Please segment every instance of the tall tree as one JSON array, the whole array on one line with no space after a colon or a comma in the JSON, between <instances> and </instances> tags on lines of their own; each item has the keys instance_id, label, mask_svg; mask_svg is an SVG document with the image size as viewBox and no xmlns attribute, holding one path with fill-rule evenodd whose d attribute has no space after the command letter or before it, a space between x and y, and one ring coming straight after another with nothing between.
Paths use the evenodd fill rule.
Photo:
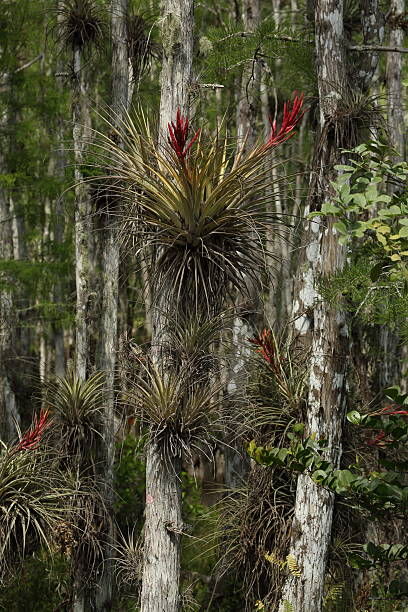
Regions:
<instances>
[{"instance_id":1,"label":"tall tree","mask_svg":"<svg viewBox=\"0 0 408 612\"><path fill-rule=\"evenodd\" d=\"M144 532L143 569L141 607L141 612L176 612L179 608L180 554L180 528L182 524L181 507L181 483L179 477L180 466L179 459L165 460L158 444L152 440L148 445L146 461L146 503ZM186 115L192 74L194 20L193 0L164 0L161 21L161 36L163 48L163 63L161 77L160 117L159 134L159 146L162 150L167 148L168 126L176 115L178 109ZM165 369L160 353L157 349L165 340L163 326L163 313L167 312L172 299L170 290L167 295L164 289L161 295L157 295L157 289L153 299L154 306L153 319L152 346L160 368ZM167 281L172 284L173 279ZM174 526L172 531L170 525Z\"/></svg>"},{"instance_id":2,"label":"tall tree","mask_svg":"<svg viewBox=\"0 0 408 612\"><path fill-rule=\"evenodd\" d=\"M294 304L295 327L310 348L306 425L309 435L327 439L327 456L335 465L340 460L344 398L345 369L347 350L347 329L343 314L328 305L318 293L317 284L320 279L341 269L344 262L344 252L338 243L336 233L329 221L326 228L319 223L320 216L307 224L303 262L300 266L299 285ZM334 164L338 158L338 143L335 138L336 117L347 82L345 70L343 17L343 0L317 0L315 7L316 58L317 63L320 115L320 135L315 152L316 176L312 182L309 197L311 211L319 211L323 203L329 196L329 183ZM294 557L301 572L301 578L291 574L286 581L282 594L282 603L286 600L297 610L311 610L319 612L322 608L324 582L331 532L334 503L334 495L316 484L305 474L298 478L290 552Z\"/></svg>"},{"instance_id":3,"label":"tall tree","mask_svg":"<svg viewBox=\"0 0 408 612\"><path fill-rule=\"evenodd\" d=\"M101 460L99 464L101 481L104 488L103 494L107 512L112 522L106 528L107 540L104 551L104 569L96 593L96 609L101 611L111 609L113 580L112 550L113 530L113 491L115 447L114 430L114 408L115 396L114 389L118 328L118 300L120 245L117 220L114 207L111 211L108 204L107 210L104 211L105 225L102 235L103 271L102 284L102 311L100 333L100 343L97 359L97 368L105 373L104 412L102 426L102 437ZM119 128L130 102L128 98L129 84L129 65L127 31L128 7L128 0L113 0L111 6L112 54L111 83L111 121L113 126Z\"/></svg>"},{"instance_id":4,"label":"tall tree","mask_svg":"<svg viewBox=\"0 0 408 612\"><path fill-rule=\"evenodd\" d=\"M406 137L404 123L404 109L402 97L403 93L402 82L402 68L403 62L401 53L396 52L387 54L386 78L388 101L388 121L391 143L398 152L401 157L405 158ZM405 4L404 0L391 0L390 5L390 12L388 20L390 25L390 30L389 45L392 47L403 47Z\"/></svg>"}]
</instances>

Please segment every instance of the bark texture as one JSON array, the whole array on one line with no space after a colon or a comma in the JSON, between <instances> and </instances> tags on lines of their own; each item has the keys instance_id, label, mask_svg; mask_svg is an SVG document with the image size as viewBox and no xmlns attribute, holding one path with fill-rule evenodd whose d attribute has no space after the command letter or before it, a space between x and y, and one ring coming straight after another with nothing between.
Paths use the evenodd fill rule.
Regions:
<instances>
[{"instance_id":1,"label":"bark texture","mask_svg":"<svg viewBox=\"0 0 408 612\"><path fill-rule=\"evenodd\" d=\"M388 123L391 143L395 148L401 157L405 158L406 137L404 123L404 110L402 96L402 67L403 57L401 53L388 53L387 58L386 75L388 99ZM403 23L405 7L405 0L391 0L390 5L390 15L389 19L390 27L390 38L389 42L390 46L395 46L402 47L404 36Z\"/></svg>"},{"instance_id":2,"label":"bark texture","mask_svg":"<svg viewBox=\"0 0 408 612\"><path fill-rule=\"evenodd\" d=\"M144 538L144 556L141 601L141 612L176 612L180 606L179 584L180 577L181 488L181 483L178 476L180 467L177 459L169 458L165 460L160 450L154 442L149 443L146 460L146 500ZM167 144L167 124L175 118L178 107L184 115L188 108L189 89L191 85L192 71L193 31L194 25L192 0L165 0L162 10L161 29L163 48L163 64L161 78L160 122L159 131L159 146L165 148ZM153 322L152 345L154 350L153 359L160 362L160 343L165 340L163 332L163 314L167 313L170 307L170 300L165 291L159 297L153 289ZM158 363L164 371L165 363Z\"/></svg>"},{"instance_id":3,"label":"bark texture","mask_svg":"<svg viewBox=\"0 0 408 612\"><path fill-rule=\"evenodd\" d=\"M113 530L113 511L114 497L113 492L115 447L114 426L114 405L115 399L114 388L118 333L118 302L120 243L115 212L107 210L105 216L106 222L102 234L103 243L102 316L100 331L100 342L97 369L105 372L104 411L102 429L102 444L100 462L102 493L110 523L106 527L106 541L104 549L104 565L96 594L96 611L111 610L113 583L112 544L114 535ZM111 103L112 123L120 128L124 113L128 107L129 71L127 31L128 0L114 0L111 7L112 13L112 88Z\"/></svg>"},{"instance_id":4,"label":"bark texture","mask_svg":"<svg viewBox=\"0 0 408 612\"><path fill-rule=\"evenodd\" d=\"M347 330L343 314L328 307L317 293L316 283L320 277L333 274L344 265L344 251L338 244L336 234L330 223L321 224L319 216L307 225L306 246L300 270L300 283L298 296L294 304L295 327L310 349L310 360L308 380L308 397L306 423L308 435L327 438L327 458L338 465L341 453L341 439L344 403L344 388L348 341ZM319 612L322 608L326 565L330 541L334 501L334 495L318 486L305 474L298 479L290 553L294 555L301 573L300 577L290 575L283 588L281 610L285 600L289 601L297 612ZM343 3L336 0L318 0L315 5L316 48L321 122L321 136L315 152L316 178L312 183L309 198L311 210L318 210L329 194L329 182L338 153L334 135L334 122L346 81L343 47Z\"/></svg>"},{"instance_id":5,"label":"bark texture","mask_svg":"<svg viewBox=\"0 0 408 612\"><path fill-rule=\"evenodd\" d=\"M13 420L20 421L15 394L13 389L11 371L11 357L15 339L15 332L13 294L6 286L0 288L0 440L8 441L17 433ZM6 187L0 186L0 260L11 260L13 256L13 248L12 213L10 209L10 200ZM5 132L8 121L8 113L5 109L0 117L0 132ZM6 173L4 158L0 150L0 173ZM10 280L4 275L0 275L0 283ZM3 77L5 85L9 77L6 73Z\"/></svg>"},{"instance_id":6,"label":"bark texture","mask_svg":"<svg viewBox=\"0 0 408 612\"><path fill-rule=\"evenodd\" d=\"M76 333L75 364L77 376L82 379L86 379L89 351L88 315L89 301L89 261L91 218L90 219L91 209L88 190L83 178L82 167L86 142L89 137L90 119L88 101L87 83L82 64L82 47L75 44L73 50L73 56L74 78L72 110L74 155L75 161L75 192L76 200L75 223L75 250L76 272Z\"/></svg>"}]
</instances>

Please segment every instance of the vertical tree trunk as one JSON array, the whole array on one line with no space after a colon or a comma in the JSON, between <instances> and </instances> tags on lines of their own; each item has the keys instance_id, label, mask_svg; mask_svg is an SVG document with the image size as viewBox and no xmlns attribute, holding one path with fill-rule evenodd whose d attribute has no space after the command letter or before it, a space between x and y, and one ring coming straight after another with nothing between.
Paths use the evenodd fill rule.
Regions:
<instances>
[{"instance_id":1,"label":"vertical tree trunk","mask_svg":"<svg viewBox=\"0 0 408 612\"><path fill-rule=\"evenodd\" d=\"M154 442L149 443L146 460L146 498L144 540L144 557L141 602L141 612L176 612L179 608L180 552L181 508L181 484L178 476L180 467L177 460L164 460L160 450ZM159 146L163 148L167 145L167 124L175 118L178 107L185 115L188 105L189 88L191 83L194 21L192 0L165 0L163 4L161 24L161 31L163 47L163 65L161 79ZM155 351L153 358L160 361L160 350L156 350L163 341L163 315L169 306L169 299L164 290L161 296L153 295L153 322L152 345Z\"/></svg>"},{"instance_id":2,"label":"vertical tree trunk","mask_svg":"<svg viewBox=\"0 0 408 612\"><path fill-rule=\"evenodd\" d=\"M89 348L89 332L88 319L89 297L89 260L91 221L91 208L88 190L83 178L82 167L86 143L89 136L90 120L87 93L87 84L82 63L82 47L74 43L73 52L73 91L72 112L73 130L75 190L76 203L75 216L75 254L76 276L76 320L75 353L75 374L80 379L85 380L88 372ZM85 608L85 591L83 587L82 567L74 567L73 602L73 612L83 612Z\"/></svg>"},{"instance_id":3,"label":"vertical tree trunk","mask_svg":"<svg viewBox=\"0 0 408 612\"><path fill-rule=\"evenodd\" d=\"M86 379L89 348L89 340L87 316L89 304L89 245L91 226L90 216L91 212L88 189L84 181L82 170L86 140L89 135L90 120L87 95L87 84L82 63L82 49L80 45L74 43L73 54L73 84L74 82L72 109L74 154L75 168L75 192L76 200L75 223L75 250L76 272L76 332L75 365L77 376L82 379Z\"/></svg>"},{"instance_id":4,"label":"vertical tree trunk","mask_svg":"<svg viewBox=\"0 0 408 612\"><path fill-rule=\"evenodd\" d=\"M14 423L14 419L18 422L20 421L15 394L13 390L11 376L11 353L14 342L14 308L12 292L5 288L0 288L0 439L6 442L14 436L16 431ZM12 217L10 206L9 196L5 187L0 184L0 260L9 260L13 259L12 226ZM7 108L1 111L0 122L0 132L5 132L8 122ZM6 173L5 162L2 150L0 150L0 173ZM4 87L8 87L9 74L5 73L0 84ZM0 281L9 281L6 276L2 274ZM3 144L5 140L3 133Z\"/></svg>"},{"instance_id":5,"label":"vertical tree trunk","mask_svg":"<svg viewBox=\"0 0 408 612\"><path fill-rule=\"evenodd\" d=\"M306 423L308 435L315 434L328 440L327 458L338 465L341 453L341 438L343 417L345 366L347 355L347 331L343 314L327 306L319 295L316 286L317 279L337 272L344 264L344 254L330 222L325 227L320 224L320 216L308 224L305 257L300 270L300 292L295 296L294 311L296 317L295 324L299 333L304 336L311 350L308 383L309 388ZM331 533L334 499L334 495L316 484L306 475L301 475L298 479L290 552L294 555L301 573L300 577L290 575L283 588L281 610L285 600L289 601L296 611L317 612L322 611L325 572ZM313 181L309 198L313 210L319 210L321 205L329 195L329 183L338 153L334 137L334 121L346 80L343 47L343 2L336 0L316 0L315 11L316 46L320 110L321 136L315 156L318 166L317 180Z\"/></svg>"},{"instance_id":6,"label":"vertical tree trunk","mask_svg":"<svg viewBox=\"0 0 408 612\"><path fill-rule=\"evenodd\" d=\"M257 134L256 123L260 91L260 68L256 59L254 64L244 67L241 80L241 85L237 109L237 153L243 150L250 149L254 146ZM247 338L251 336L253 332L248 317L244 319L241 306L237 305L237 313L233 325L233 341L234 353L232 357L227 389L230 398L231 410L236 410L235 406L239 403L239 399L245 393L246 385L246 363L249 352ZM226 437L226 444L224 448L225 469L224 480L226 489L235 490L241 487L249 468L249 461L247 455L242 447L242 442L235 432L227 432ZM242 0L242 16L244 31L253 31L259 25L260 13L260 7L259 0ZM248 282L247 290L250 297L249 301L246 305L246 310L255 311L258 303L258 298L255 287Z\"/></svg>"},{"instance_id":7,"label":"vertical tree trunk","mask_svg":"<svg viewBox=\"0 0 408 612\"><path fill-rule=\"evenodd\" d=\"M118 330L118 300L120 245L115 212L106 210L106 224L102 234L103 246L102 311L100 330L101 334L98 355L97 369L105 372L104 411L102 429L102 445L99 466L103 488L102 492L109 520L106 532L106 541L104 549L104 567L97 586L96 597L96 611L111 610L113 583L112 545L113 537L113 507L114 501L113 490L115 449L114 428L114 407L115 397L114 388ZM129 71L127 31L128 0L113 0L111 7L112 39L112 92L111 99L112 123L120 128L124 112L128 107Z\"/></svg>"},{"instance_id":8,"label":"vertical tree trunk","mask_svg":"<svg viewBox=\"0 0 408 612\"><path fill-rule=\"evenodd\" d=\"M387 60L386 75L388 99L388 121L391 143L395 148L401 157L405 158L405 152L406 140L404 122L404 109L402 101L402 67L403 57L401 53L387 53ZM404 0L391 0L390 5L390 15L389 19L390 27L390 37L389 42L390 46L397 46L402 47L404 38L403 21L405 6Z\"/></svg>"}]
</instances>

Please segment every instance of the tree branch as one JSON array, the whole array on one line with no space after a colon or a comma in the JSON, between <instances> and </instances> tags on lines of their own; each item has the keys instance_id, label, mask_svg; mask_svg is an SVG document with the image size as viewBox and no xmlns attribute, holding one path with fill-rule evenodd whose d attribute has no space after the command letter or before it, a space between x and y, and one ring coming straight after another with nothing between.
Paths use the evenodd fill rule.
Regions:
<instances>
[{"instance_id":1,"label":"tree branch","mask_svg":"<svg viewBox=\"0 0 408 612\"><path fill-rule=\"evenodd\" d=\"M348 47L349 50L356 51L376 51L389 52L408 53L408 48L400 47L387 46L377 45L353 45Z\"/></svg>"}]
</instances>

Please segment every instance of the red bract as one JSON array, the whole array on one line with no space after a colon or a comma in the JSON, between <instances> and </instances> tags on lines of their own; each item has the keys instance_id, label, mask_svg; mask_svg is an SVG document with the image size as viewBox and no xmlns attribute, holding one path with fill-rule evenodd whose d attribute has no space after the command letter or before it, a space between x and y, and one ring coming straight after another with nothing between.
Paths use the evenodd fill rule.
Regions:
<instances>
[{"instance_id":1,"label":"red bract","mask_svg":"<svg viewBox=\"0 0 408 612\"><path fill-rule=\"evenodd\" d=\"M404 409L401 408L401 406L395 405L396 406L389 405L382 409L382 414L387 415L401 415L408 416L408 410Z\"/></svg>"},{"instance_id":2,"label":"red bract","mask_svg":"<svg viewBox=\"0 0 408 612\"><path fill-rule=\"evenodd\" d=\"M253 338L249 338L249 342L258 346L258 350L264 359L272 366L276 366L276 362L278 357L275 350L275 345L272 338L271 330L264 329L262 333L258 336L254 336Z\"/></svg>"},{"instance_id":3,"label":"red bract","mask_svg":"<svg viewBox=\"0 0 408 612\"><path fill-rule=\"evenodd\" d=\"M187 143L189 131L189 119L181 115L180 109L177 110L176 123L172 122L168 124L169 136L168 141L171 146L180 160L184 161L189 150L199 136L200 130L196 132L188 144Z\"/></svg>"},{"instance_id":4,"label":"red bract","mask_svg":"<svg viewBox=\"0 0 408 612\"><path fill-rule=\"evenodd\" d=\"M17 446L17 450L26 450L33 449L37 448L43 436L45 431L52 423L48 420L49 415L49 411L41 409L39 418L37 418L37 415L34 415L34 423L31 429L25 433Z\"/></svg>"},{"instance_id":5,"label":"red bract","mask_svg":"<svg viewBox=\"0 0 408 612\"><path fill-rule=\"evenodd\" d=\"M295 134L294 129L304 115L305 111L301 112L304 100L304 96L303 92L299 97L295 91L295 96L292 108L291 107L291 102L287 101L284 105L283 122L278 132L277 129L277 121L272 121L271 116L269 119L271 126L271 131L268 140L265 145L266 148L276 146L286 141Z\"/></svg>"}]
</instances>

